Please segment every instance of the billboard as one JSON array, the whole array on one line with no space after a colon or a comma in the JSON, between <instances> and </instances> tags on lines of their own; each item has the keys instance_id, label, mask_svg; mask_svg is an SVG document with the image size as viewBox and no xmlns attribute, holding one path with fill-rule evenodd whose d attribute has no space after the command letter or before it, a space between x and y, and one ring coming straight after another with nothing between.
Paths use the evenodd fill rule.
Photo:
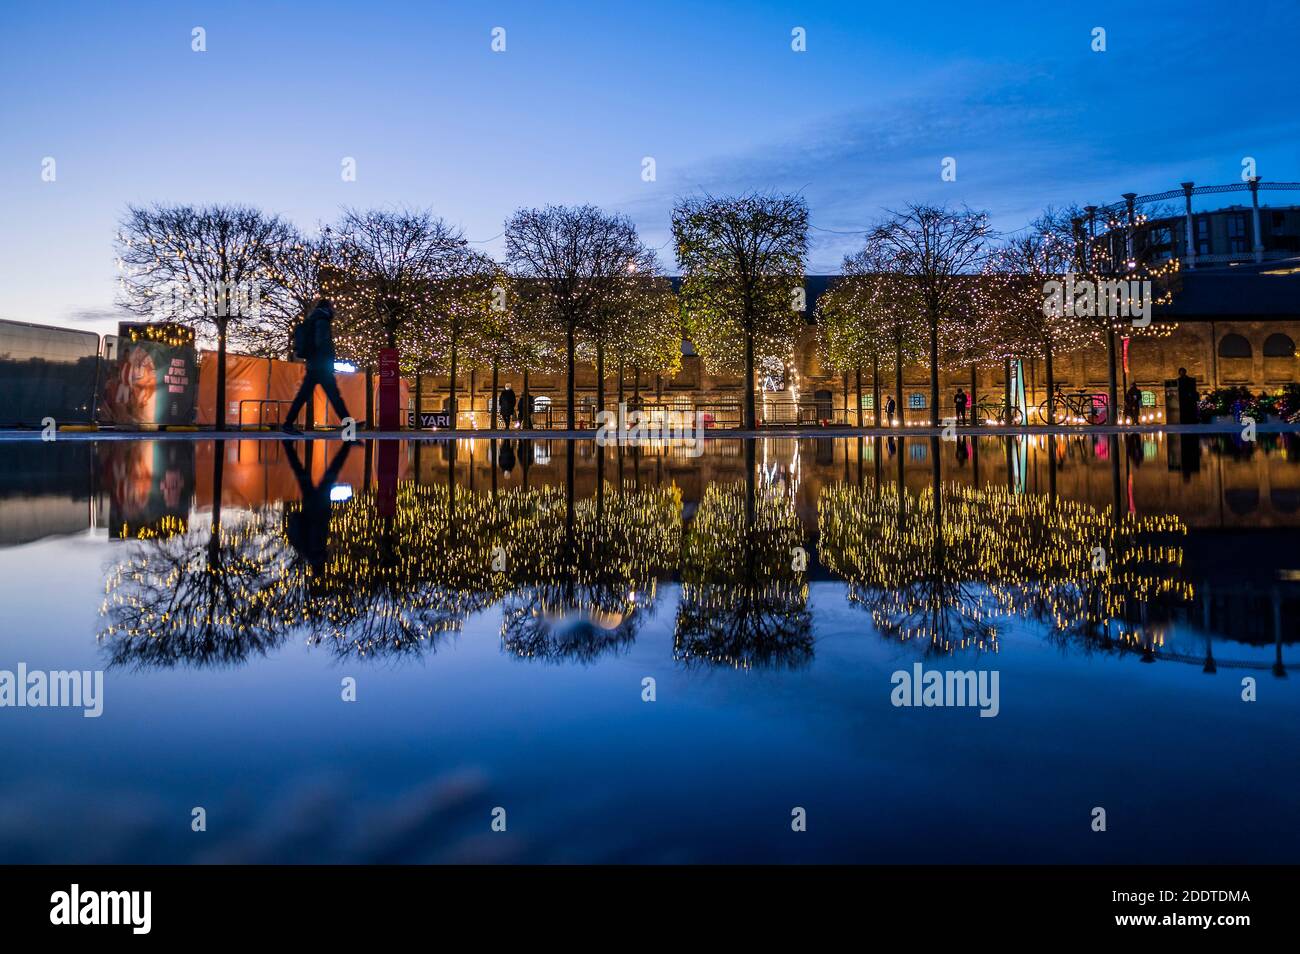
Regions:
<instances>
[{"instance_id":1,"label":"billboard","mask_svg":"<svg viewBox=\"0 0 1300 954\"><path fill-rule=\"evenodd\" d=\"M107 374L101 404L103 421L117 424L190 425L195 422L198 382L197 356L192 330L172 324L142 324L122 323L119 328L116 357Z\"/></svg>"}]
</instances>

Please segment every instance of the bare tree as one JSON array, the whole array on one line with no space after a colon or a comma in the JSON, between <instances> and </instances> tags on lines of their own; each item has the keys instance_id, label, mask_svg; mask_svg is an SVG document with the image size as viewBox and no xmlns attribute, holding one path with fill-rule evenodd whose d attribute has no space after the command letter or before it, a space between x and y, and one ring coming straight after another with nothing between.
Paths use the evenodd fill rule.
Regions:
<instances>
[{"instance_id":1,"label":"bare tree","mask_svg":"<svg viewBox=\"0 0 1300 954\"><path fill-rule=\"evenodd\" d=\"M508 265L516 276L526 280L517 284L519 293L532 300L525 305L540 320L542 334L551 332L564 339L567 362L567 428L576 428L575 372L578 337L603 321L603 309L616 292L618 279L639 267L647 253L629 219L609 214L591 205L572 207L554 206L517 211L506 224L505 236Z\"/></svg>"},{"instance_id":2,"label":"bare tree","mask_svg":"<svg viewBox=\"0 0 1300 954\"><path fill-rule=\"evenodd\" d=\"M372 371L383 348L400 348L409 352L417 349L413 319L434 312L438 306L437 281L457 274L456 261L465 255L465 241L459 231L427 210L346 210L337 232L338 263L345 278L336 294L336 305L343 318L335 327L340 352Z\"/></svg>"},{"instance_id":3,"label":"bare tree","mask_svg":"<svg viewBox=\"0 0 1300 954\"><path fill-rule=\"evenodd\" d=\"M280 218L250 207L218 205L200 207L155 205L150 207L129 206L118 233L118 260L121 276L119 300L137 314L182 322L217 338L216 430L224 430L226 419L225 380L228 335L232 327L258 324L261 302L272 294L276 287L264 263L292 240L292 228Z\"/></svg>"},{"instance_id":4,"label":"bare tree","mask_svg":"<svg viewBox=\"0 0 1300 954\"><path fill-rule=\"evenodd\" d=\"M867 249L880 259L889 262L891 270L904 277L911 286L929 334L929 356L931 383L931 425L937 427L940 423L939 375L940 365L940 336L962 315L961 297L970 292L970 282L962 277L976 270L983 257L992 233L986 213L963 208L959 210L913 204L874 228L867 238Z\"/></svg>"},{"instance_id":5,"label":"bare tree","mask_svg":"<svg viewBox=\"0 0 1300 954\"><path fill-rule=\"evenodd\" d=\"M317 238L310 238L293 229L283 244L267 250L264 266L270 285L267 296L262 299L260 322L241 325L235 330L236 342L246 353L265 357L293 359L293 329L308 313L318 297L332 297L344 288L341 279L337 244L332 230L326 226Z\"/></svg>"},{"instance_id":6,"label":"bare tree","mask_svg":"<svg viewBox=\"0 0 1300 954\"><path fill-rule=\"evenodd\" d=\"M788 359L803 321L802 295L807 248L808 212L804 199L790 195L751 194L717 199L708 195L680 200L671 212L678 261L683 271L682 304L692 342L709 367L721 370L739 369L735 346L737 339L743 340L744 426L756 427L755 375L756 361L765 358Z\"/></svg>"}]
</instances>

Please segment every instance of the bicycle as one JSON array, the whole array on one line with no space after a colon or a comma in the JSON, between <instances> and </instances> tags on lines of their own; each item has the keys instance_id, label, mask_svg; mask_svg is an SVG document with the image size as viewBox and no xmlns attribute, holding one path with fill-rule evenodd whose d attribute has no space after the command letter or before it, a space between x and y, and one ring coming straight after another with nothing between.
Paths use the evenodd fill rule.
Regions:
<instances>
[{"instance_id":1,"label":"bicycle","mask_svg":"<svg viewBox=\"0 0 1300 954\"><path fill-rule=\"evenodd\" d=\"M1104 402L1099 402L1096 396L1083 390L1066 394L1058 384L1054 392L1055 424L1079 424L1098 425L1104 423L1108 417ZM1037 408L1040 421L1048 423L1048 399L1044 400Z\"/></svg>"},{"instance_id":2,"label":"bicycle","mask_svg":"<svg viewBox=\"0 0 1300 954\"><path fill-rule=\"evenodd\" d=\"M976 426L989 423L1004 426L1019 426L1024 423L1023 416L1018 407L1013 405L1009 407L1003 402L991 402L986 400L973 407L972 424Z\"/></svg>"}]
</instances>

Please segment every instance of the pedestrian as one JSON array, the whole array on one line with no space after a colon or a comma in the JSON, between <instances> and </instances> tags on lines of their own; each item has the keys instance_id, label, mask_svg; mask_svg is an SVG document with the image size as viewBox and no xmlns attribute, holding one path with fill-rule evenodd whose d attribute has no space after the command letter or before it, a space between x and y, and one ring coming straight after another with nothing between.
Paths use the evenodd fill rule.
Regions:
<instances>
[{"instance_id":1,"label":"pedestrian","mask_svg":"<svg viewBox=\"0 0 1300 954\"><path fill-rule=\"evenodd\" d=\"M1142 393L1136 383L1130 385L1125 395L1125 415L1129 424L1135 424L1139 422L1140 412L1142 401Z\"/></svg>"},{"instance_id":2,"label":"pedestrian","mask_svg":"<svg viewBox=\"0 0 1300 954\"><path fill-rule=\"evenodd\" d=\"M295 356L305 360L306 366L302 382L286 413L283 428L286 433L295 434L302 433L293 422L306 402L312 395L316 386L320 385L341 423L350 417L339 391L334 369L335 353L332 331L333 307L328 299L320 298L309 311L307 317L293 329L293 343Z\"/></svg>"},{"instance_id":3,"label":"pedestrian","mask_svg":"<svg viewBox=\"0 0 1300 954\"><path fill-rule=\"evenodd\" d=\"M968 403L968 397L963 388L959 386L955 396L955 403L957 415L957 424L964 426L967 422L966 415Z\"/></svg>"},{"instance_id":4,"label":"pedestrian","mask_svg":"<svg viewBox=\"0 0 1300 954\"><path fill-rule=\"evenodd\" d=\"M887 400L885 408L886 420L887 424L892 425L894 421L894 417L896 409L896 403L894 397L890 396Z\"/></svg>"},{"instance_id":5,"label":"pedestrian","mask_svg":"<svg viewBox=\"0 0 1300 954\"><path fill-rule=\"evenodd\" d=\"M498 407L498 411L504 423L504 429L509 430L511 425L511 421L515 411L516 401L516 396L511 387L507 384L499 394L497 403Z\"/></svg>"}]
</instances>

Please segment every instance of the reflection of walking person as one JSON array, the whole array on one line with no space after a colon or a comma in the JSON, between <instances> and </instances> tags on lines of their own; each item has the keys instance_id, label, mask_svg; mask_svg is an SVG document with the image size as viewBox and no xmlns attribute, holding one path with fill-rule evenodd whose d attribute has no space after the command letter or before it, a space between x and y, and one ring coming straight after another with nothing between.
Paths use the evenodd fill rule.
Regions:
<instances>
[{"instance_id":1,"label":"reflection of walking person","mask_svg":"<svg viewBox=\"0 0 1300 954\"><path fill-rule=\"evenodd\" d=\"M503 473L509 477L515 465L516 459L512 441L504 440L498 454L498 464Z\"/></svg>"},{"instance_id":2,"label":"reflection of walking person","mask_svg":"<svg viewBox=\"0 0 1300 954\"><path fill-rule=\"evenodd\" d=\"M515 394L510 386L506 385L499 394L498 401L498 410L503 421L505 430L509 430L511 425L511 421L514 414L516 402L516 398Z\"/></svg>"},{"instance_id":3,"label":"reflection of walking person","mask_svg":"<svg viewBox=\"0 0 1300 954\"><path fill-rule=\"evenodd\" d=\"M335 354L332 330L333 307L327 299L318 300L305 319L294 328L294 350L297 357L305 359L306 367L303 380L286 413L283 430L289 433L300 433L294 422L300 410L312 394L316 386L320 386L341 422L350 416L338 388L334 368Z\"/></svg>"},{"instance_id":4,"label":"reflection of walking person","mask_svg":"<svg viewBox=\"0 0 1300 954\"><path fill-rule=\"evenodd\" d=\"M286 536L301 558L307 562L314 573L322 573L327 556L327 547L331 505L330 492L352 447L352 442L343 442L325 472L319 484L315 484L299 459L293 442L282 441L287 458L297 480L302 498L302 509L290 513L286 519Z\"/></svg>"}]
</instances>

